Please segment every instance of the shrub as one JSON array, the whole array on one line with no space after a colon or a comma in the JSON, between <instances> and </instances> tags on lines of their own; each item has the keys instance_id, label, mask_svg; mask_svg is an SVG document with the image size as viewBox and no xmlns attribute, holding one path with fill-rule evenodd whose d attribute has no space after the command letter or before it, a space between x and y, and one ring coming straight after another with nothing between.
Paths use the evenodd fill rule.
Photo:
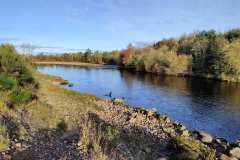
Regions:
<instances>
[{"instance_id":1,"label":"shrub","mask_svg":"<svg viewBox=\"0 0 240 160\"><path fill-rule=\"evenodd\" d=\"M26 61L23 56L18 55L15 49L12 45L4 44L6 45L0 45L0 89L9 90L10 90L9 99L9 100L7 104L11 105L23 103L30 101L33 97L33 88L38 86L37 85L37 84L31 73L30 66Z\"/></svg>"},{"instance_id":2,"label":"shrub","mask_svg":"<svg viewBox=\"0 0 240 160\"><path fill-rule=\"evenodd\" d=\"M0 72L2 72L17 79L18 83L21 85L25 85L34 83L34 79L28 67L28 65L25 61L22 56L18 55L13 46L9 45L1 45L0 48Z\"/></svg>"},{"instance_id":3,"label":"shrub","mask_svg":"<svg viewBox=\"0 0 240 160\"><path fill-rule=\"evenodd\" d=\"M10 77L5 74L0 74L0 90L1 88L5 90L11 90L14 86L18 85L17 84L16 80Z\"/></svg>"},{"instance_id":4,"label":"shrub","mask_svg":"<svg viewBox=\"0 0 240 160\"><path fill-rule=\"evenodd\" d=\"M25 103L31 100L32 100L33 96L32 92L26 89L21 88L17 87L13 89L10 94L10 101L12 104L16 104Z\"/></svg>"}]
</instances>

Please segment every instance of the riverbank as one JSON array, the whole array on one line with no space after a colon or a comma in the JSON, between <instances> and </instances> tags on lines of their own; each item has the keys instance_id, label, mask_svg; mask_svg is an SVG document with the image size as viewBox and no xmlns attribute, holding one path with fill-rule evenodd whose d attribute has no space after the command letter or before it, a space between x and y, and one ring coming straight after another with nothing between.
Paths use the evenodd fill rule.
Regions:
<instances>
[{"instance_id":1,"label":"riverbank","mask_svg":"<svg viewBox=\"0 0 240 160\"><path fill-rule=\"evenodd\" d=\"M54 61L51 61L47 62L32 62L33 64L40 65L57 65L68 66L72 66L87 67L101 67L104 65L102 64L94 64L90 63L78 62L64 62Z\"/></svg>"},{"instance_id":2,"label":"riverbank","mask_svg":"<svg viewBox=\"0 0 240 160\"><path fill-rule=\"evenodd\" d=\"M18 106L15 110L11 110L2 104L1 109L3 117L7 124L12 123L9 128L15 131L14 136L10 136L12 141L8 151L2 153L2 157L7 158L13 158L20 157L23 159L93 159L153 159L163 158L168 159L174 158L183 159L215 159L215 154L222 159L238 154L238 142L230 143L222 139L215 139L209 134L198 132L190 132L182 124L174 122L164 115L157 114L155 110L147 110L140 108L133 108L125 105L123 101L119 99L111 101L103 100L91 95L67 90L59 87L60 82L59 77L55 77L36 73L34 75L39 82L38 99L26 105ZM4 97L1 97L0 101L4 102Z\"/></svg>"},{"instance_id":3,"label":"riverbank","mask_svg":"<svg viewBox=\"0 0 240 160\"><path fill-rule=\"evenodd\" d=\"M133 72L146 73L152 74L154 75L165 76L182 77L189 77L202 79L206 79L223 82L232 83L239 83L239 80L235 78L237 77L233 77L227 76L229 77L223 76L217 76L219 77L212 75L195 74L191 73L181 73L177 74L171 73L165 73L151 72L141 71L137 71L121 66L114 65L96 64L80 62L62 62L56 61L42 62L38 61L40 62L31 62L34 64L41 66L52 66L56 65L60 66L64 66L69 67L67 66L85 67L98 67L111 66L115 66L111 68L116 68L121 70L125 70Z\"/></svg>"}]
</instances>

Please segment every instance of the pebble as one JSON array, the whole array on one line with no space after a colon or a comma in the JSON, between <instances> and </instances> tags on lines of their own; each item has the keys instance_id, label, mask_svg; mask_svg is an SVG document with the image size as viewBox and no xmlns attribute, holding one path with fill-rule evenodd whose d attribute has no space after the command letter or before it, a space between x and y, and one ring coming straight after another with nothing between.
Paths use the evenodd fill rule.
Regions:
<instances>
[{"instance_id":1,"label":"pebble","mask_svg":"<svg viewBox=\"0 0 240 160\"><path fill-rule=\"evenodd\" d=\"M232 155L232 156L237 158L240 159L240 148L238 147L234 148L230 150L230 155Z\"/></svg>"},{"instance_id":2,"label":"pebble","mask_svg":"<svg viewBox=\"0 0 240 160\"><path fill-rule=\"evenodd\" d=\"M201 137L201 141L205 143L212 143L213 139L213 138L210 134L203 132L201 132L199 133Z\"/></svg>"}]
</instances>

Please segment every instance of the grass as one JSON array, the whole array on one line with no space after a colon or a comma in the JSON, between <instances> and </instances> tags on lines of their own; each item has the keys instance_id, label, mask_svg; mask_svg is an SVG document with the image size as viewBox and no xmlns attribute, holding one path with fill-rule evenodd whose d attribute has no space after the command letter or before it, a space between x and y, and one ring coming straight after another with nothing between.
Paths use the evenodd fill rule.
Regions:
<instances>
[{"instance_id":1,"label":"grass","mask_svg":"<svg viewBox=\"0 0 240 160\"><path fill-rule=\"evenodd\" d=\"M5 126L1 125L0 126L0 152L5 151L9 148L10 144L10 139L8 137L7 130Z\"/></svg>"},{"instance_id":2,"label":"grass","mask_svg":"<svg viewBox=\"0 0 240 160\"><path fill-rule=\"evenodd\" d=\"M86 152L90 153L92 159L97 160L105 160L110 158L108 157L110 153L113 155L114 150L117 146L121 139L120 135L120 131L115 127L100 121L99 120L94 114L89 114L82 119L81 130L81 140L82 144L84 147ZM111 159L116 159L116 157L111 157Z\"/></svg>"},{"instance_id":3,"label":"grass","mask_svg":"<svg viewBox=\"0 0 240 160\"><path fill-rule=\"evenodd\" d=\"M170 148L177 150L179 153L172 155L171 159L174 160L196 160L203 159L214 160L215 158L215 153L214 151L210 152L206 151L206 150L199 142L188 137L179 136L172 140L172 141L170 144Z\"/></svg>"},{"instance_id":4,"label":"grass","mask_svg":"<svg viewBox=\"0 0 240 160\"><path fill-rule=\"evenodd\" d=\"M15 87L17 88L15 88L11 91L9 101L14 105L21 104L19 103L24 103L28 102L33 99L33 95L32 91L21 88Z\"/></svg>"}]
</instances>

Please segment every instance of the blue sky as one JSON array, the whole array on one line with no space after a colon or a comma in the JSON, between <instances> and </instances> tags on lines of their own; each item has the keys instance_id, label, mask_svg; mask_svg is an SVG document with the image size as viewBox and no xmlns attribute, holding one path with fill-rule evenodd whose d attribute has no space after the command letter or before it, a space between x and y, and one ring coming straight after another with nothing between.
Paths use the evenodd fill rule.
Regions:
<instances>
[{"instance_id":1,"label":"blue sky","mask_svg":"<svg viewBox=\"0 0 240 160\"><path fill-rule=\"evenodd\" d=\"M232 28L240 27L240 0L0 0L0 43L8 42L17 45L24 43L30 43L38 48L38 51L75 51L88 48L96 50L106 50L121 49L127 46L128 43L151 42L157 41L163 38L178 37L183 34L195 31L202 30L214 29L218 31L225 31Z\"/></svg>"}]
</instances>

